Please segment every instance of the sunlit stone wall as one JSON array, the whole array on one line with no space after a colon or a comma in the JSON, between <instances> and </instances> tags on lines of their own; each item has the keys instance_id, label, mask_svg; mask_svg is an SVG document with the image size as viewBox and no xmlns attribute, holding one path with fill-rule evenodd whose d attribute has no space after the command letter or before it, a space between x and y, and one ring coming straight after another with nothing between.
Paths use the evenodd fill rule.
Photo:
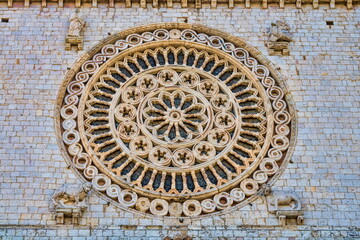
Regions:
<instances>
[{"instance_id":1,"label":"sunlit stone wall","mask_svg":"<svg viewBox=\"0 0 360 240\"><path fill-rule=\"evenodd\" d=\"M316 11L310 5L299 9L292 7L281 9L270 6L268 10L257 7L250 9L239 7L228 9L225 5L212 10L208 5L201 9L184 9L177 5L172 9L108 7L100 5L96 8L85 6L79 9L79 14L86 22L83 51L65 51L65 40L70 16L75 12L75 8L62 8L49 4L47 9L33 3L30 8L8 8L4 5L0 7L0 28L0 194L0 238L25 237L107 237L161 239L167 237L187 236L206 239L222 237L279 238L311 238L360 237L359 179L360 137L360 91L359 50L360 34L359 30L360 22L359 7L348 11L344 5L333 9L323 5ZM135 213L122 210L108 203L95 194L90 196L90 205L76 226L69 224L57 225L49 206L49 201L55 189L65 183L79 183L78 179L66 165L57 144L54 127L54 111L57 93L67 71L81 55L107 36L129 28L154 23L179 21L200 24L240 37L258 49L273 62L285 78L296 107L298 119L298 137L291 163L274 186L278 189L293 190L300 196L304 213L305 225L292 225L281 227L276 216L267 212L266 199L262 197L240 209L226 213L182 222L144 217ZM290 25L294 40L290 45L290 56L269 56L265 43L267 39L266 30L275 20L281 20Z\"/></svg>"}]
</instances>

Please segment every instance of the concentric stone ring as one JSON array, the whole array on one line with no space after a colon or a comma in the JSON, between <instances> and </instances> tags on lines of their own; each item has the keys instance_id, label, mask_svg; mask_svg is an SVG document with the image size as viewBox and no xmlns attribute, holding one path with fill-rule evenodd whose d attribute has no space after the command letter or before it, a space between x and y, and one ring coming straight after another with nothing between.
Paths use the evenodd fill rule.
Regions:
<instances>
[{"instance_id":1,"label":"concentric stone ring","mask_svg":"<svg viewBox=\"0 0 360 240\"><path fill-rule=\"evenodd\" d=\"M60 108L56 114L61 146L69 163L83 180L92 182L96 191L118 206L159 217L195 217L228 209L237 204L241 205L254 199L263 184L271 184L283 169L290 157L295 134L293 109L283 91L284 86L274 69L269 65L263 65L264 61L260 54L240 40L212 30L185 24L170 25L158 30L153 24L145 30L140 28L110 38L104 46L100 45L92 52L98 52L81 64L93 65L91 71L84 67L69 72L59 95ZM117 50L109 54L100 50L110 46Z\"/></svg>"}]
</instances>

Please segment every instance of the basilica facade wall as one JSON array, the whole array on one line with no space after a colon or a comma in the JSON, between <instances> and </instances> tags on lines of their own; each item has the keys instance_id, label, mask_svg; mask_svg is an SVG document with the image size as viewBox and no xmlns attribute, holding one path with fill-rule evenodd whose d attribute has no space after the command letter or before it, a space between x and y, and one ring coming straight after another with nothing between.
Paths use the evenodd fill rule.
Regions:
<instances>
[{"instance_id":1,"label":"basilica facade wall","mask_svg":"<svg viewBox=\"0 0 360 240\"><path fill-rule=\"evenodd\" d=\"M342 6L332 9L322 4L318 10L306 5L299 9L291 6L284 9L269 5L269 9L254 6L250 10L239 6L232 9L220 5L215 9L205 6L201 9L182 8L176 5L172 8L146 8L117 6L113 9L100 5L95 8L86 5L79 8L79 14L85 22L83 51L65 50L65 39L71 15L76 11L71 7L60 8L51 4L44 8L33 3L29 8L0 6L0 78L1 82L0 167L0 238L9 239L15 237L41 239L58 237L71 238L106 237L119 239L159 239L189 236L198 239L222 238L227 239L240 238L309 239L360 238L359 180L360 138L360 77L359 62L360 22L359 7L349 10ZM261 196L249 204L202 217L178 219L168 219L164 217L153 217L122 209L108 202L95 192L90 195L89 206L82 216L78 225L68 223L58 225L50 208L51 197L55 190L65 183L79 183L79 179L67 165L57 143L55 117L57 95L67 72L83 54L107 37L133 27L166 22L184 22L203 25L240 38L257 49L270 60L282 75L293 99L296 112L297 135L293 154L283 173L273 186L277 189L296 192L300 199L304 213L304 224L280 226L277 216L267 211L266 198ZM277 20L285 21L291 28L292 38L289 56L269 56L266 44L268 37L265 31Z\"/></svg>"}]
</instances>

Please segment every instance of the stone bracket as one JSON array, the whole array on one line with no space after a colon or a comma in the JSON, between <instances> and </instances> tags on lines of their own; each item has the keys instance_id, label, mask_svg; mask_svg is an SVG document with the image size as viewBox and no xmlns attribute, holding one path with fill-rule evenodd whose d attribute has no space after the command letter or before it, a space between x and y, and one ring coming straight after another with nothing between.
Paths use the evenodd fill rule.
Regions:
<instances>
[{"instance_id":1,"label":"stone bracket","mask_svg":"<svg viewBox=\"0 0 360 240\"><path fill-rule=\"evenodd\" d=\"M290 52L289 51L289 42L282 41L280 42L269 42L267 43L268 51L270 56L276 55L279 56L283 55L284 56L288 56Z\"/></svg>"},{"instance_id":2,"label":"stone bracket","mask_svg":"<svg viewBox=\"0 0 360 240\"><path fill-rule=\"evenodd\" d=\"M303 211L299 210L279 210L277 211L276 212L276 216L277 216L279 220L279 224L282 226L285 226L286 224L286 220L291 218L295 218L298 225L302 225L304 222Z\"/></svg>"},{"instance_id":3,"label":"stone bracket","mask_svg":"<svg viewBox=\"0 0 360 240\"><path fill-rule=\"evenodd\" d=\"M71 217L72 219L72 224L77 225L79 224L79 220L82 214L82 212L81 208L75 208L71 209L67 208L56 208L55 211L56 211L55 218L57 224L64 224L65 218L66 217Z\"/></svg>"},{"instance_id":4,"label":"stone bracket","mask_svg":"<svg viewBox=\"0 0 360 240\"><path fill-rule=\"evenodd\" d=\"M353 0L349 0L338 2L334 0L312 0L305 3L300 0L275 0L270 3L278 4L279 8L283 9L287 7L293 6L297 8L301 8L305 5L310 4L313 6L313 9L318 9L320 4L326 4L332 9L343 6L346 6L349 10L353 9ZM122 1L118 0L108 0L104 1L96 0L90 0L91 6L94 7L99 7L99 3L113 9L117 4L123 4L125 1L125 6L128 8L133 7L133 3L140 4L140 7L146 8L147 2L142 0L138 1L130 0L126 0ZM235 5L239 7L252 8L258 8L258 5L261 5L265 10L267 7L267 0L250 0L240 1L229 0L220 2L223 4L226 4L228 8L232 9ZM202 8L203 4L201 0L180 0L182 8ZM158 8L159 6L164 5L168 8L173 8L173 0L153 0L149 2L154 8ZM58 6L61 8L66 7L70 7L70 5L65 5L65 3L74 3L74 1L66 0L57 0ZM75 8L80 8L89 1L75 0ZM218 0L211 0L207 2L211 4L211 8L215 8L219 7ZM7 2L7 6L12 9L14 0L0 0L0 2ZM46 7L48 3L52 3L55 1L45 0L40 0L41 4L41 7ZM30 0L21 0L17 2L23 2L24 7L30 7ZM357 6L360 2L355 2ZM243 6L242 3L246 3ZM32 1L35 3L36 1Z\"/></svg>"},{"instance_id":5,"label":"stone bracket","mask_svg":"<svg viewBox=\"0 0 360 240\"><path fill-rule=\"evenodd\" d=\"M70 51L72 46L76 46L78 50L83 50L83 37L81 36L77 37L73 37L67 36L66 39L66 44L65 49L68 51Z\"/></svg>"}]
</instances>

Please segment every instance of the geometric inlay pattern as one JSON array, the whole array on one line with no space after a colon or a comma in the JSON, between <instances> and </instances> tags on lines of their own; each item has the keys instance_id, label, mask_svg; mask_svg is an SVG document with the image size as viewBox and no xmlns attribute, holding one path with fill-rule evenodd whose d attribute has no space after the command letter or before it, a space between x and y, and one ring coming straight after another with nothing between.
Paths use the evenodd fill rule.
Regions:
<instances>
[{"instance_id":1,"label":"geometric inlay pattern","mask_svg":"<svg viewBox=\"0 0 360 240\"><path fill-rule=\"evenodd\" d=\"M193 217L226 209L239 203L244 203L252 199L265 183L272 181L289 157L289 146L294 134L292 130L292 116L283 92L267 66L261 64L245 49L219 36L199 32L183 27L167 27L150 31L138 30L103 46L96 54L81 63L81 68L69 73L59 97L60 108L57 121L61 135L61 143L71 166L78 172L83 179L91 182L96 190L104 195L112 202L126 208L130 208L157 216L184 216Z\"/></svg>"}]
</instances>

